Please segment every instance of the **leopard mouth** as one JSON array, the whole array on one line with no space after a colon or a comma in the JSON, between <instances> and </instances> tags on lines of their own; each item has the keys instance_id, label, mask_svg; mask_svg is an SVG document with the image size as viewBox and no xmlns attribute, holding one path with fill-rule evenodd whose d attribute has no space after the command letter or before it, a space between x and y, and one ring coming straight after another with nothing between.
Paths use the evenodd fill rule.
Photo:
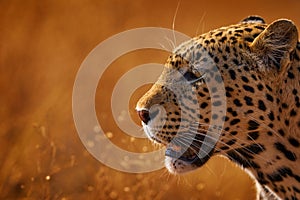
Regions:
<instances>
[{"instance_id":1,"label":"leopard mouth","mask_svg":"<svg viewBox=\"0 0 300 200\"><path fill-rule=\"evenodd\" d=\"M150 127L151 124L143 124L144 130L149 139L155 142L166 146L165 156L170 159L174 161L178 160L183 162L187 165L196 167L200 167L208 161L214 151L214 147L210 148L203 148L203 146L209 147L209 142L204 142L206 133L205 131L200 134L200 133L192 135L193 134L182 134L178 133L178 136L176 136L170 141L165 141L157 137L153 132Z\"/></svg>"},{"instance_id":2,"label":"leopard mouth","mask_svg":"<svg viewBox=\"0 0 300 200\"><path fill-rule=\"evenodd\" d=\"M172 158L176 160L180 160L184 162L188 165L194 165L198 167L202 166L204 164L208 161L211 156L213 152L213 147L209 152L205 152L203 157L203 153L200 152L204 150L200 147L202 147L204 139L204 137L199 135L196 135L194 139L193 139L188 147L183 147L181 140L180 142L180 137L173 139L171 143L166 146L165 156Z\"/></svg>"}]
</instances>

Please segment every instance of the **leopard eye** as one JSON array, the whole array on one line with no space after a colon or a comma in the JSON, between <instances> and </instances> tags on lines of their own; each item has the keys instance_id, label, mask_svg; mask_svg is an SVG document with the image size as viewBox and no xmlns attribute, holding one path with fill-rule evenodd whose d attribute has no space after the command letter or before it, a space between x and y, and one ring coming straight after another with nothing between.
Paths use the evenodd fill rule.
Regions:
<instances>
[{"instance_id":1,"label":"leopard eye","mask_svg":"<svg viewBox=\"0 0 300 200\"><path fill-rule=\"evenodd\" d=\"M186 72L185 72L183 76L184 76L184 77L188 82L192 82L196 80L197 79L199 78L193 73L189 71L188 71Z\"/></svg>"}]
</instances>

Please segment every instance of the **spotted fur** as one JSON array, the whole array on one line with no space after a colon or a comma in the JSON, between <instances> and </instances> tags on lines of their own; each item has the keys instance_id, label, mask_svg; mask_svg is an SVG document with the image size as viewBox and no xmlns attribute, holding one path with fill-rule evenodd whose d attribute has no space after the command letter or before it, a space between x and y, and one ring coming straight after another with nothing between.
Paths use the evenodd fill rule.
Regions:
<instances>
[{"instance_id":1,"label":"spotted fur","mask_svg":"<svg viewBox=\"0 0 300 200\"><path fill-rule=\"evenodd\" d=\"M300 45L296 26L289 20L281 19L266 25L262 18L255 16L250 16L237 24L220 28L194 38L178 46L167 60L164 71L157 82L153 86L138 102L137 109L145 131L151 140L167 146L165 163L169 172L177 174L186 172L199 168L213 155L222 155L236 163L248 172L257 183L258 191L257 199L276 199L293 200L300 199L300 135L299 131L300 123Z\"/></svg>"}]
</instances>

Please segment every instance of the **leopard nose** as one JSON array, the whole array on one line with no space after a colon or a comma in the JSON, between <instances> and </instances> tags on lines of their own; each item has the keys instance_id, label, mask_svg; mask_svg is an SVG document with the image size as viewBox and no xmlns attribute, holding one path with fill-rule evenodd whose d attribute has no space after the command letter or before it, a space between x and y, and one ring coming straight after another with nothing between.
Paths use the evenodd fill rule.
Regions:
<instances>
[{"instance_id":1,"label":"leopard nose","mask_svg":"<svg viewBox=\"0 0 300 200\"><path fill-rule=\"evenodd\" d=\"M137 111L138 115L142 121L146 124L150 121L150 114L148 110L141 110Z\"/></svg>"}]
</instances>

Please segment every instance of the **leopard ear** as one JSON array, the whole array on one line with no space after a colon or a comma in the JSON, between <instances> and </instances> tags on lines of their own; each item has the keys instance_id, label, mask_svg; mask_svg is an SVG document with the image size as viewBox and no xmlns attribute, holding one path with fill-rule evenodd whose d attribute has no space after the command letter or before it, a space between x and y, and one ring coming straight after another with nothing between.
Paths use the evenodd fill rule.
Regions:
<instances>
[{"instance_id":1,"label":"leopard ear","mask_svg":"<svg viewBox=\"0 0 300 200\"><path fill-rule=\"evenodd\" d=\"M296 47L298 40L298 32L296 27L292 21L284 19L279 20L275 21L268 26L267 26L265 30L258 35L253 42L250 47L251 51L261 67L265 69L267 68L271 69L275 67L279 71L286 70L287 67L290 61L290 53L294 51Z\"/></svg>"}]
</instances>

